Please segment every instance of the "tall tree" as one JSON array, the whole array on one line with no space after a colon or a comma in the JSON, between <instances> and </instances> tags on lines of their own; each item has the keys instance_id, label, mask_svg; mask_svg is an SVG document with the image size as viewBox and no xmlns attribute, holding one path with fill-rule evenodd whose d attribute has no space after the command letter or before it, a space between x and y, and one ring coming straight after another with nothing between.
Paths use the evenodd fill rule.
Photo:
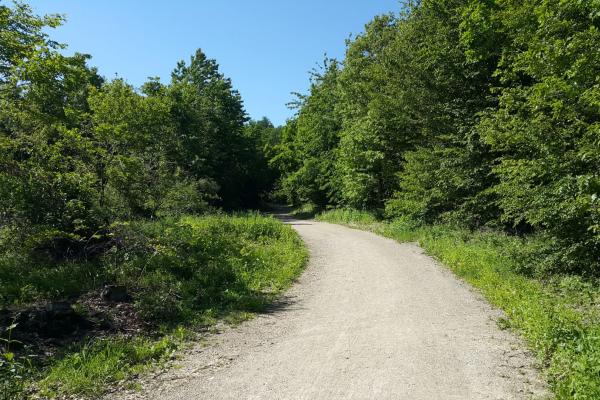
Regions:
<instances>
[{"instance_id":1,"label":"tall tree","mask_svg":"<svg viewBox=\"0 0 600 400\"><path fill-rule=\"evenodd\" d=\"M523 223L548 233L551 237L554 249L546 267L561 270L599 272L600 268L600 81L600 5L597 1L581 2L566 2L555 0L537 1L530 0L521 2L503 2L489 6L493 30L488 34L509 38L502 50L497 73L501 80L500 106L488 114L480 128L487 143L501 154L494 170L500 180L496 188L504 220L514 225Z\"/></svg>"},{"instance_id":2,"label":"tall tree","mask_svg":"<svg viewBox=\"0 0 600 400\"><path fill-rule=\"evenodd\" d=\"M222 204L228 207L238 207L252 201L251 197L257 194L244 192L245 186L249 178L250 171L245 169L245 163L253 150L252 144L244 135L244 124L247 120L240 94L232 88L231 81L220 73L216 61L209 58L199 49L191 58L188 65L181 60L172 74L172 81L168 91L173 103L172 115L175 120L180 146L178 150L177 162L186 170L191 172L196 178L210 178L218 184Z\"/></svg>"},{"instance_id":3,"label":"tall tree","mask_svg":"<svg viewBox=\"0 0 600 400\"><path fill-rule=\"evenodd\" d=\"M102 79L86 63L88 56L77 54L71 57L64 56L55 50L59 46L48 39L41 31L46 27L56 27L62 20L57 17L38 17L32 14L29 7L16 3L13 9L2 6L0 10L3 20L1 35L8 40L2 41L0 101L0 215L9 223L27 227L42 226L75 235L87 235L101 224L101 213L99 209L94 174L90 162L93 151L88 127L89 109L87 102L90 87L101 85Z\"/></svg>"},{"instance_id":4,"label":"tall tree","mask_svg":"<svg viewBox=\"0 0 600 400\"><path fill-rule=\"evenodd\" d=\"M487 145L481 139L477 126L482 112L490 107L494 107L498 99L490 91L497 82L493 75L497 61L492 53L485 60L468 56L463 43L466 39L464 20L465 9L471 2L460 0L449 1L427 0L411 11L408 17L401 26L391 52L401 66L398 70L398 90L409 130L417 133L416 148L404 153L404 162L399 170L400 188L386 208L390 215L407 215L415 219L428 222L451 218L473 226L489 223L497 218L498 212L489 189L495 182L491 169L494 156Z\"/></svg>"},{"instance_id":5,"label":"tall tree","mask_svg":"<svg viewBox=\"0 0 600 400\"><path fill-rule=\"evenodd\" d=\"M312 72L310 94L307 98L300 98L299 112L296 119L290 122L290 126L287 138L289 142L283 142L285 157L292 155L296 160L293 170L289 171L282 181L283 190L289 200L295 203L310 203L320 206L337 202L339 197L335 164L341 121L335 109L339 97L338 90L338 78L340 70L338 61L326 59L321 71L316 70ZM289 163L284 166L289 167Z\"/></svg>"},{"instance_id":6,"label":"tall tree","mask_svg":"<svg viewBox=\"0 0 600 400\"><path fill-rule=\"evenodd\" d=\"M340 177L340 196L343 204L357 208L380 207L396 185L395 175L401 155L398 146L402 139L397 133L397 124L398 120L392 110L396 109L396 104L391 100L388 82L390 75L386 67L386 50L395 37L398 26L398 20L390 14L376 18L366 26L365 33L348 43L344 68L340 76L340 101L336 107L342 118L342 129L340 133L340 145L337 167Z\"/></svg>"}]
</instances>

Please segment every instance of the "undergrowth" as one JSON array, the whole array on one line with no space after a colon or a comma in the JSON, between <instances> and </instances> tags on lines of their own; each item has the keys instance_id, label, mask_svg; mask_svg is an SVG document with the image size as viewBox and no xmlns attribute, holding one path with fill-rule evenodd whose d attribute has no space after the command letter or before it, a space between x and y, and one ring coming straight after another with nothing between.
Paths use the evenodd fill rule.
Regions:
<instances>
[{"instance_id":1,"label":"undergrowth","mask_svg":"<svg viewBox=\"0 0 600 400\"><path fill-rule=\"evenodd\" d=\"M2 379L5 393L0 393L0 399L19 399L25 396L24 388L50 398L69 396L98 397L108 386L124 381L167 359L184 341L184 332L193 332L195 327L205 327L220 320L236 323L260 311L294 281L306 263L307 253L303 243L293 229L272 218L254 214L224 215L217 214L198 217L189 216L151 221L144 220L116 223L110 229L111 240L101 256L90 260L42 260L4 235L0 247L0 312L4 306L17 309L58 300L67 300L73 304L73 309L85 316L85 308L75 299L108 283L125 287L132 298L134 310L149 328L138 336L109 335L103 338L88 336L66 348L60 348L55 356L13 373L18 379ZM0 370L20 367L26 355L14 353L0 343Z\"/></svg>"}]
</instances>

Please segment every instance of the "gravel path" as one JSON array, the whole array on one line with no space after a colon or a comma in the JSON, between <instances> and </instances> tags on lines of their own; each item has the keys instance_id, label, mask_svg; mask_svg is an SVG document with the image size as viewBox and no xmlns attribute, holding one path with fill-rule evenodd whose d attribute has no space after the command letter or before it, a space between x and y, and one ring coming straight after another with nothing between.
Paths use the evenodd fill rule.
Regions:
<instances>
[{"instance_id":1,"label":"gravel path","mask_svg":"<svg viewBox=\"0 0 600 400\"><path fill-rule=\"evenodd\" d=\"M136 394L120 394L124 398L163 399L295 399L317 400L352 399L444 399L537 399L545 395L545 387L533 366L534 362L518 338L507 331L500 330L495 322L501 314L483 301L480 296L412 244L400 244L370 233L324 223L289 220L310 248L311 260L305 273L288 293L264 314L235 328L222 328L221 333L209 336L207 343L197 345L180 363L180 367L155 376L144 383L144 392Z\"/></svg>"}]
</instances>

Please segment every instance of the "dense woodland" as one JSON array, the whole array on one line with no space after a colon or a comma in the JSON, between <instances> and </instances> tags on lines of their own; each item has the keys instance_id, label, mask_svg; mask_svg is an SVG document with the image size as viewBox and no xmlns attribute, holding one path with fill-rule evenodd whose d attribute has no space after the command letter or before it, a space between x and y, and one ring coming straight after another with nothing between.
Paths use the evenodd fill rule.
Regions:
<instances>
[{"instance_id":1,"label":"dense woodland","mask_svg":"<svg viewBox=\"0 0 600 400\"><path fill-rule=\"evenodd\" d=\"M138 89L120 78L110 80L100 76L88 54L67 55L66 46L51 39L51 29L65 23L61 15L37 16L27 4L0 2L0 329L0 400L22 398L25 389L51 398L63 395L98 396L109 385L141 371L140 365L160 362L179 346L172 329L210 325L219 319L258 311L293 281L306 262L306 250L292 229L262 215L238 213L278 202L320 210L345 209L338 215L364 217L391 238L417 240L485 293L492 302L506 311L551 372L558 398L596 398L600 395L598 293L600 270L600 0L425 0L403 3L399 13L375 17L360 34L347 40L344 60L326 58L310 75L310 90L289 104L297 112L283 127L275 127L268 119L250 120L230 79L220 73L218 64L199 49L187 60L176 63L168 83L152 77ZM30 321L53 310L58 300L75 326L58 345L64 351L56 357L40 327ZM98 294L107 286L123 287L129 300L121 308L107 301L98 312ZM135 337L124 335L133 320L141 333Z\"/></svg>"},{"instance_id":2,"label":"dense woodland","mask_svg":"<svg viewBox=\"0 0 600 400\"><path fill-rule=\"evenodd\" d=\"M348 41L346 57L342 61L326 59L321 69L312 73L310 94L297 96L297 114L283 128L274 128L268 120L248 122L240 96L218 69L217 63L198 50L189 61L176 64L169 84L152 78L138 90L121 79L106 81L89 65L87 55L65 56L42 29L62 24L61 16L35 18L26 5L1 8L3 29L0 72L0 133L0 215L1 221L37 238L34 243L57 256L93 251L114 221L205 211L211 207L230 209L257 207L277 179L277 194L293 204L384 210L385 216L409 218L422 223L455 222L474 228L488 227L523 234L534 232L548 236L547 261L540 270L595 273L600 269L600 48L600 5L594 1L427 1L405 6L400 14L377 17L366 26L365 32Z\"/></svg>"},{"instance_id":3,"label":"dense woodland","mask_svg":"<svg viewBox=\"0 0 600 400\"><path fill-rule=\"evenodd\" d=\"M44 26L54 27L63 22L58 15L36 19L26 5L18 4L12 9L4 6L0 9L3 29L0 72L0 133L0 217L3 223L17 226L30 234L46 237L61 257L64 251L83 252L93 239L101 239L113 221L136 218L152 218L184 212L201 212L212 206L228 209L257 206L260 194L269 186L267 166L262 154L262 138L253 135L264 132L246 126L247 119L239 93L232 88L231 81L219 72L217 63L199 50L186 62L178 62L167 85L153 78L137 90L121 79L106 81L88 63L89 55L64 56L60 51L63 46L51 40L43 32Z\"/></svg>"},{"instance_id":4,"label":"dense woodland","mask_svg":"<svg viewBox=\"0 0 600 400\"><path fill-rule=\"evenodd\" d=\"M326 60L321 69L314 72L309 95L298 97L298 113L285 127L272 164L283 174L278 191L294 204L311 203L321 208L334 207L379 210L388 217L402 217L421 223L453 223L474 229L493 228L519 234L535 233L544 236L545 246L538 251L546 255L534 268L536 273L571 272L598 275L600 264L600 2L593 0L580 1L538 0L514 1L423 0L406 6L401 14L378 16L366 26L365 32L348 41L345 60Z\"/></svg>"}]
</instances>

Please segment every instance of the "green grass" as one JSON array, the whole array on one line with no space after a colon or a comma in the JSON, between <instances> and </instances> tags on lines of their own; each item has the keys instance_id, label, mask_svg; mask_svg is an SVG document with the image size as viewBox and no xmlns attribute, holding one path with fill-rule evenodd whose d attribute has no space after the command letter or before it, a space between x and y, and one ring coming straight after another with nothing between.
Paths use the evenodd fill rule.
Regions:
<instances>
[{"instance_id":1,"label":"green grass","mask_svg":"<svg viewBox=\"0 0 600 400\"><path fill-rule=\"evenodd\" d=\"M348 225L355 227L376 228L378 220L374 214L366 211L362 211L351 209L335 209L320 214L316 216L316 219L322 221Z\"/></svg>"},{"instance_id":2,"label":"green grass","mask_svg":"<svg viewBox=\"0 0 600 400\"><path fill-rule=\"evenodd\" d=\"M577 276L548 276L543 279L521 274L524 262L535 262L531 257L531 248L537 245L536 238L517 238L497 232L473 232L450 226L419 226L406 220L377 221L372 214L356 211L339 210L318 215L317 220L343 224L375 232L400 241L418 241L427 253L435 257L460 277L481 291L490 303L504 311L507 319L500 321L502 327L510 327L523 336L542 364L557 399L600 399L600 288L597 282L589 281Z\"/></svg>"},{"instance_id":3,"label":"green grass","mask_svg":"<svg viewBox=\"0 0 600 400\"><path fill-rule=\"evenodd\" d=\"M124 244L123 249L107 256L104 262L116 282L130 288L135 294L137 308L145 319L162 324L205 322L231 313L258 312L292 282L304 266L307 254L303 244L295 232L275 219L254 214L234 216L218 215L199 217L185 217L177 221L139 222L121 226L115 229Z\"/></svg>"},{"instance_id":4,"label":"green grass","mask_svg":"<svg viewBox=\"0 0 600 400\"><path fill-rule=\"evenodd\" d=\"M290 212L290 216L300 219L310 219L315 217L319 212L319 208L313 204L307 203L294 209Z\"/></svg>"},{"instance_id":5,"label":"green grass","mask_svg":"<svg viewBox=\"0 0 600 400\"><path fill-rule=\"evenodd\" d=\"M107 282L126 286L133 298L136 311L154 329L145 336L129 338L114 336L104 339L90 338L62 351L61 355L48 360L31 374L38 381L35 385L46 397L77 396L97 397L109 386L144 371L167 358L181 345L180 330L210 325L220 320L235 324L250 318L271 302L294 281L306 264L308 253L297 233L290 227L273 218L254 214L214 215L152 221L134 221L116 224L110 229L114 244L99 258L89 262L74 261L38 263L17 247L0 246L0 285L3 295L1 305L23 306L32 301L47 301L82 294Z\"/></svg>"},{"instance_id":6,"label":"green grass","mask_svg":"<svg viewBox=\"0 0 600 400\"><path fill-rule=\"evenodd\" d=\"M102 393L109 385L124 381L135 375L146 372L151 368L175 356L175 352L182 346L187 336L187 332L182 328L176 330L171 334L155 340L141 337L133 338L114 337L87 342L68 352L66 356L55 363L50 369L46 377L39 382L40 395L51 398L65 394L89 397L96 396Z\"/></svg>"}]
</instances>

